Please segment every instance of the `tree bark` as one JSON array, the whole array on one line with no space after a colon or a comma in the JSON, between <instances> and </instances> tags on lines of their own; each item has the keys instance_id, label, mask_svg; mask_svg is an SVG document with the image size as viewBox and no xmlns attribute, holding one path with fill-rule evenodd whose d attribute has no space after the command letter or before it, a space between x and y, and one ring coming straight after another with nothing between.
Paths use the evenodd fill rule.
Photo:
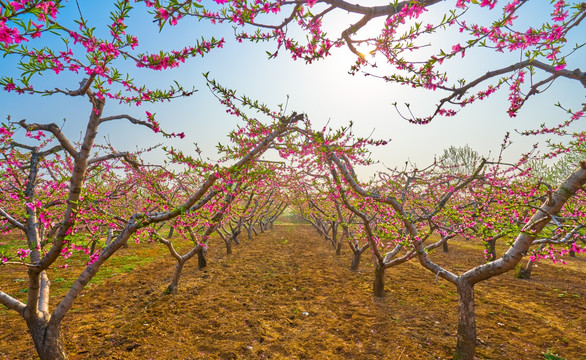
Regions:
<instances>
[{"instance_id":1,"label":"tree bark","mask_svg":"<svg viewBox=\"0 0 586 360\"><path fill-rule=\"evenodd\" d=\"M248 226L244 225L244 226L247 231L248 238L250 241L253 237L252 236L252 231L251 226Z\"/></svg>"},{"instance_id":2,"label":"tree bark","mask_svg":"<svg viewBox=\"0 0 586 360\"><path fill-rule=\"evenodd\" d=\"M232 254L232 239L231 237L227 237L225 241L226 249L227 256Z\"/></svg>"},{"instance_id":3,"label":"tree bark","mask_svg":"<svg viewBox=\"0 0 586 360\"><path fill-rule=\"evenodd\" d=\"M356 271L358 270L361 257L362 253L360 250L356 250L352 249L353 251L353 258L350 269L352 271Z\"/></svg>"},{"instance_id":4,"label":"tree bark","mask_svg":"<svg viewBox=\"0 0 586 360\"><path fill-rule=\"evenodd\" d=\"M332 232L331 239L332 245L335 250L336 250L336 254L339 255L338 250L338 225L336 221L332 221L331 224L330 228Z\"/></svg>"},{"instance_id":5,"label":"tree bark","mask_svg":"<svg viewBox=\"0 0 586 360\"><path fill-rule=\"evenodd\" d=\"M456 285L459 298L458 299L458 312L459 316L457 338L457 344L454 356L454 360L473 360L475 353L476 337L475 316L474 293L474 285L464 280L458 279Z\"/></svg>"},{"instance_id":6,"label":"tree bark","mask_svg":"<svg viewBox=\"0 0 586 360\"><path fill-rule=\"evenodd\" d=\"M41 360L61 360L68 359L63 343L61 333L61 323L53 323L45 321L42 319L36 319L32 321L27 321L27 325L33 340L37 352Z\"/></svg>"},{"instance_id":7,"label":"tree bark","mask_svg":"<svg viewBox=\"0 0 586 360\"><path fill-rule=\"evenodd\" d=\"M443 241L442 248L444 253L448 253L449 251L448 243L447 239L444 243Z\"/></svg>"},{"instance_id":8,"label":"tree bark","mask_svg":"<svg viewBox=\"0 0 586 360\"><path fill-rule=\"evenodd\" d=\"M92 254L94 254L96 245L97 245L97 241L98 241L97 239L93 239L91 243L91 248L89 253Z\"/></svg>"},{"instance_id":9,"label":"tree bark","mask_svg":"<svg viewBox=\"0 0 586 360\"><path fill-rule=\"evenodd\" d=\"M375 267L375 275L373 283L373 290L375 297L379 297L380 298L385 296L384 287L384 275L385 269L383 264L377 263Z\"/></svg>"},{"instance_id":10,"label":"tree bark","mask_svg":"<svg viewBox=\"0 0 586 360\"><path fill-rule=\"evenodd\" d=\"M207 265L207 261L205 256L206 256L207 251L205 248L198 252L198 268L201 269L205 268Z\"/></svg>"},{"instance_id":11,"label":"tree bark","mask_svg":"<svg viewBox=\"0 0 586 360\"><path fill-rule=\"evenodd\" d=\"M341 238L336 245L336 255L340 255L341 254L342 242L343 239Z\"/></svg>"},{"instance_id":12,"label":"tree bark","mask_svg":"<svg viewBox=\"0 0 586 360\"><path fill-rule=\"evenodd\" d=\"M534 262L532 259L529 259L525 267L520 267L516 275L517 278L522 279L530 279Z\"/></svg>"},{"instance_id":13,"label":"tree bark","mask_svg":"<svg viewBox=\"0 0 586 360\"><path fill-rule=\"evenodd\" d=\"M165 293L170 294L177 294L178 284L182 271L185 262L183 261L177 261L171 282L165 291Z\"/></svg>"}]
</instances>

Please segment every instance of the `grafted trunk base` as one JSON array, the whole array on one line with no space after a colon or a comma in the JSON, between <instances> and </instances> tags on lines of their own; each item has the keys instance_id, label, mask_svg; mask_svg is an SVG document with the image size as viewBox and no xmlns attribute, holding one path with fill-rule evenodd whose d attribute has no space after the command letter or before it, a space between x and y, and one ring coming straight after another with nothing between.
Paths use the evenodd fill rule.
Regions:
<instances>
[{"instance_id":1,"label":"grafted trunk base","mask_svg":"<svg viewBox=\"0 0 586 360\"><path fill-rule=\"evenodd\" d=\"M27 324L33 340L37 352L41 360L63 360L68 359L62 340L60 324L50 324L44 321L34 321Z\"/></svg>"}]
</instances>

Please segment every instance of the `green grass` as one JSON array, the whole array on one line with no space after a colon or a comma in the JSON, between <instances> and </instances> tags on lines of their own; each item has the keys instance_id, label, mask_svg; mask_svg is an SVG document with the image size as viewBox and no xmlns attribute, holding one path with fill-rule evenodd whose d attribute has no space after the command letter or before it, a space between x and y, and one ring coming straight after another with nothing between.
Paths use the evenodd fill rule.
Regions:
<instances>
[{"instance_id":1,"label":"green grass","mask_svg":"<svg viewBox=\"0 0 586 360\"><path fill-rule=\"evenodd\" d=\"M92 280L92 283L99 285L105 280L123 273L128 273L132 271L136 268L139 268L153 261L153 257L144 256L144 257L134 254L118 256L109 259L99 270Z\"/></svg>"},{"instance_id":2,"label":"green grass","mask_svg":"<svg viewBox=\"0 0 586 360\"><path fill-rule=\"evenodd\" d=\"M547 350L547 352L542 353L544 357L545 360L566 360L566 359L558 355L554 352L551 350Z\"/></svg>"}]
</instances>

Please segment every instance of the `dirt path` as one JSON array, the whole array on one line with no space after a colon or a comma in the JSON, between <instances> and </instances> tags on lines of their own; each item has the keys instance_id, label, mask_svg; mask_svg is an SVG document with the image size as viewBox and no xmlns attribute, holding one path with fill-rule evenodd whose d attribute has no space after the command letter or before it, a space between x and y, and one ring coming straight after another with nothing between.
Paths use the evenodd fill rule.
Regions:
<instances>
[{"instance_id":1,"label":"dirt path","mask_svg":"<svg viewBox=\"0 0 586 360\"><path fill-rule=\"evenodd\" d=\"M443 281L434 285L432 276L414 262L390 270L386 277L387 296L382 300L373 299L371 290L372 270L368 253L364 254L360 272L349 272L350 257L348 249L340 257L307 225L277 225L274 229L235 248L233 255L227 256L220 241L213 242L209 255L208 268L203 271L195 269L195 261L185 268L177 295L161 295L170 278L173 264L169 259L158 261L124 275L119 275L85 292L69 315L64 327L67 349L73 359L422 359L449 358L455 342L457 296L452 285ZM584 348L585 282L581 280L577 282L559 281L565 277L574 278L578 274L569 268L540 274L541 281L520 281L506 275L501 281L491 281L477 288L477 307L480 344L478 358L542 359L541 353L551 348L568 359L579 359ZM12 337L0 332L0 345L12 344L25 350L0 350L8 358L29 358L33 351L22 322L9 316ZM461 260L470 254L454 248L442 261Z\"/></svg>"}]
</instances>

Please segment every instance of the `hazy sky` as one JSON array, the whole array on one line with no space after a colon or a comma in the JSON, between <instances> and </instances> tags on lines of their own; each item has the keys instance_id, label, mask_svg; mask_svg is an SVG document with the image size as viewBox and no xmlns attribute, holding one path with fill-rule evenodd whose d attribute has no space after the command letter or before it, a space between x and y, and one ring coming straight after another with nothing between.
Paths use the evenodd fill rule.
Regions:
<instances>
[{"instance_id":1,"label":"hazy sky","mask_svg":"<svg viewBox=\"0 0 586 360\"><path fill-rule=\"evenodd\" d=\"M203 58L190 61L176 71L155 72L130 68L136 79L154 87L163 87L175 79L187 87L195 86L199 91L192 97L161 104L128 107L108 102L104 115L124 113L143 118L145 111L155 112L163 128L170 132L185 132L187 136L184 140L171 140L172 145L187 151L197 142L207 157L216 158L214 147L239 121L228 115L206 87L202 73L207 72L221 84L274 107L290 98L288 109L307 113L316 128L321 128L327 122L335 128L353 121L356 134L392 140L388 146L374 151L374 158L389 166L399 165L408 160L424 165L432 161L434 156L451 145L460 146L469 145L484 155L497 152L506 132L512 132L514 144L507 152L511 159L530 149L532 144L544 138L522 138L513 131L535 128L542 123L551 124L565 120L567 116L553 105L558 101L577 109L584 100L584 88L574 81L558 81L545 93L532 98L513 120L507 116L507 91L502 91L489 100L476 103L464 109L455 118L438 118L428 125L413 125L400 118L392 104L408 102L419 115L427 115L438 97L442 95L387 83L372 77L352 76L347 73L355 58L346 47L335 49L329 58L310 65L292 59L283 51L276 59L268 60L265 51L274 51L276 44L240 44L233 40L234 32L230 24L213 26L185 18L178 26L159 33L157 27L145 13L145 5L137 4L126 32L138 35L140 51L180 48L202 37L224 37L227 42L224 48L214 50ZM4 119L10 114L15 120L26 118L30 122L61 122L66 118L66 132L76 140L85 124L90 110L87 100L56 95L49 97L22 95L0 91L0 116ZM121 122L102 126L98 138L108 137L119 149L133 149L137 146L147 146L167 140L149 131ZM479 74L519 59L519 53L501 56L485 50L467 57L452 66L463 76ZM108 22L109 9L105 1L79 0L85 18L102 34ZM49 76L42 79L46 87L77 88L80 76ZM532 0L528 18L535 19L549 14L549 0ZM449 51L452 45L459 41L456 32L434 37L432 45ZM586 68L584 50L568 59L568 69ZM353 21L340 14L334 21L326 24L329 29L339 31ZM0 58L1 75L14 74L15 58ZM63 48L62 43L43 35L41 42L56 49ZM77 15L74 2L61 15L70 19ZM431 8L428 16L437 16L442 8L438 5ZM152 154L149 159L156 162L159 155ZM485 16L479 12L475 17Z\"/></svg>"}]
</instances>

